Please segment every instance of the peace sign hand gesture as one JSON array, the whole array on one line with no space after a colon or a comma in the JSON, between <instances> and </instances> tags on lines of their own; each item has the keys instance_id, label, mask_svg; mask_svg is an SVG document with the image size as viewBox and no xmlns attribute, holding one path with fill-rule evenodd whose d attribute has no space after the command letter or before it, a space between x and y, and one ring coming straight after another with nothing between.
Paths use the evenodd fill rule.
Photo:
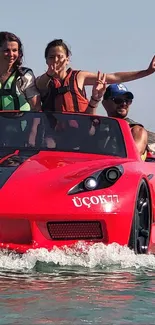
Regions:
<instances>
[{"instance_id":1,"label":"peace sign hand gesture","mask_svg":"<svg viewBox=\"0 0 155 325\"><path fill-rule=\"evenodd\" d=\"M104 73L102 74L99 70L98 73L97 78L92 90L92 98L97 101L101 101L100 100L103 96L106 90L106 84L107 86L106 79L106 73Z\"/></svg>"},{"instance_id":2,"label":"peace sign hand gesture","mask_svg":"<svg viewBox=\"0 0 155 325\"><path fill-rule=\"evenodd\" d=\"M60 59L56 62L55 62L48 67L47 74L51 76L53 76L58 75L61 70L66 66L66 61L67 63L66 59Z\"/></svg>"}]
</instances>

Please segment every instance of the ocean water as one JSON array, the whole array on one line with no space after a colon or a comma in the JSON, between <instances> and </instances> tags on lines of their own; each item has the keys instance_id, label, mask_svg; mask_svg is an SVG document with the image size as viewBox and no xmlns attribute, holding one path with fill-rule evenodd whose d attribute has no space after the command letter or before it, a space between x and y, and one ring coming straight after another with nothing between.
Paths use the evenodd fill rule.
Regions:
<instances>
[{"instance_id":1,"label":"ocean water","mask_svg":"<svg viewBox=\"0 0 155 325\"><path fill-rule=\"evenodd\" d=\"M0 251L0 324L15 325L40 325L49 324L60 325L101 324L114 325L140 324L151 325L155 324L155 256L151 255L141 255L137 256L126 247L122 247L116 244L106 246L102 244L96 244L92 246L87 246L82 243L79 243L71 249L65 247L63 251L57 248L50 252L44 249L32 251L20 256L14 253L10 253L6 251Z\"/></svg>"}]
</instances>

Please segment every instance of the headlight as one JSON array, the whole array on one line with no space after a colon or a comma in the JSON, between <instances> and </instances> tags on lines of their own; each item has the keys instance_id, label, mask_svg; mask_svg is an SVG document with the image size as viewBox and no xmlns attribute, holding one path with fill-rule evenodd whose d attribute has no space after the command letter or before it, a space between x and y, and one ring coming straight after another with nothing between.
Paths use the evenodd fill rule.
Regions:
<instances>
[{"instance_id":1,"label":"headlight","mask_svg":"<svg viewBox=\"0 0 155 325\"><path fill-rule=\"evenodd\" d=\"M92 177L88 177L90 178L86 178L84 181L84 187L88 190L94 190L97 186L98 183L96 179Z\"/></svg>"},{"instance_id":2,"label":"headlight","mask_svg":"<svg viewBox=\"0 0 155 325\"><path fill-rule=\"evenodd\" d=\"M124 171L122 165L117 165L119 166L114 166L103 169L105 170L98 171L85 179L71 188L68 192L68 195L76 194L79 193L89 191L97 190L107 188L111 186L120 178Z\"/></svg>"}]
</instances>

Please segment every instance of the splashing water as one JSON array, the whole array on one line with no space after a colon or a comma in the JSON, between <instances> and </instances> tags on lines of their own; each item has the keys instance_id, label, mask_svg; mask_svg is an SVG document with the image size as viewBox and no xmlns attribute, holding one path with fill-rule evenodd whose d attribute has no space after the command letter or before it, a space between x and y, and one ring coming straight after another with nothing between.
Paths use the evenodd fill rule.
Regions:
<instances>
[{"instance_id":1,"label":"splashing water","mask_svg":"<svg viewBox=\"0 0 155 325\"><path fill-rule=\"evenodd\" d=\"M128 247L124 246L122 247L115 243L107 246L101 243L96 244L92 245L87 245L84 243L80 242L71 248L66 246L62 249L55 247L51 252L46 249L41 249L31 250L26 253L21 255L11 252L4 251L0 251L0 270L11 270L23 272L29 272L35 268L38 263L50 264L54 266L58 266L62 267L67 266L75 267L78 266L91 269L97 268L104 271L107 269L114 267L120 269L155 269L155 256L150 254L146 255L135 255Z\"/></svg>"}]
</instances>

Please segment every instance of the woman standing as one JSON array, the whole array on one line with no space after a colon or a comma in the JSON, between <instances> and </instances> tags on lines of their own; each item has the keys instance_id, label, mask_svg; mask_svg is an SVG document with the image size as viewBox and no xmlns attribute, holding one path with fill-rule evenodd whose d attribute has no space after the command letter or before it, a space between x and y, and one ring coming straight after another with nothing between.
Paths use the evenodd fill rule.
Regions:
<instances>
[{"instance_id":1,"label":"woman standing","mask_svg":"<svg viewBox=\"0 0 155 325\"><path fill-rule=\"evenodd\" d=\"M93 73L85 71L68 69L70 58L71 53L67 46L62 39L55 39L46 46L45 52L45 56L46 62L48 67L46 72L41 76L37 78L36 84L39 91L41 95L42 105L42 110L48 110L64 112L79 112L88 113L88 101L86 97L85 86L93 86L96 81L98 76L97 73ZM113 83L117 83L131 81L137 79L142 78L151 74L155 72L155 56L149 65L148 69L140 71L128 72L119 72L106 74L106 78L105 82L109 84ZM91 97L91 107L96 106L96 103L100 100L99 98Z\"/></svg>"},{"instance_id":2,"label":"woman standing","mask_svg":"<svg viewBox=\"0 0 155 325\"><path fill-rule=\"evenodd\" d=\"M30 109L35 110L41 110L40 101L40 96L35 84L35 78L32 69L22 67L22 63L23 53L22 44L19 38L15 34L7 32L0 32L0 110L14 110L29 111Z\"/></svg>"}]
</instances>

